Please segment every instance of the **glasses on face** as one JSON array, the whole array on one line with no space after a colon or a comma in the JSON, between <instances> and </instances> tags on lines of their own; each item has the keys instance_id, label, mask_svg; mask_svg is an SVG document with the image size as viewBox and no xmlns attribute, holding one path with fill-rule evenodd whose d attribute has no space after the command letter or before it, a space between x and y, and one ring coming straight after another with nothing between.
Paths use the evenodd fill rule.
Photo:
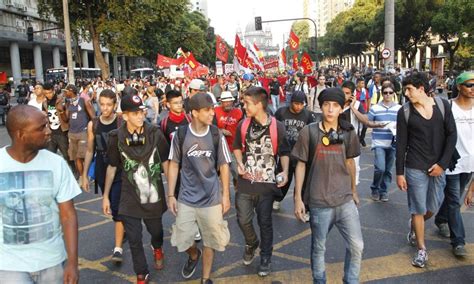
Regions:
<instances>
[{"instance_id":1,"label":"glasses on face","mask_svg":"<svg viewBox=\"0 0 474 284\"><path fill-rule=\"evenodd\" d=\"M382 93L384 94L382 95L391 95L395 93L392 91L386 91Z\"/></svg>"},{"instance_id":2,"label":"glasses on face","mask_svg":"<svg viewBox=\"0 0 474 284\"><path fill-rule=\"evenodd\" d=\"M462 85L468 88L472 88L474 85L474 83L462 83Z\"/></svg>"}]
</instances>

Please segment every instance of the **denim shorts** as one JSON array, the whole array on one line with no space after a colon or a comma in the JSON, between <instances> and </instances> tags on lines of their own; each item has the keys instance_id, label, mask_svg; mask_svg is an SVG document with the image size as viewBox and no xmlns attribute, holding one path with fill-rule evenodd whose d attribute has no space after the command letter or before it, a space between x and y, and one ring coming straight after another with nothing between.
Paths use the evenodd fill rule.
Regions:
<instances>
[{"instance_id":1,"label":"denim shorts","mask_svg":"<svg viewBox=\"0 0 474 284\"><path fill-rule=\"evenodd\" d=\"M445 173L436 177L430 177L426 171L410 168L405 168L405 174L408 188L407 192L409 212L416 215L425 215L428 211L436 214L442 204L444 197L444 190L446 183Z\"/></svg>"}]
</instances>

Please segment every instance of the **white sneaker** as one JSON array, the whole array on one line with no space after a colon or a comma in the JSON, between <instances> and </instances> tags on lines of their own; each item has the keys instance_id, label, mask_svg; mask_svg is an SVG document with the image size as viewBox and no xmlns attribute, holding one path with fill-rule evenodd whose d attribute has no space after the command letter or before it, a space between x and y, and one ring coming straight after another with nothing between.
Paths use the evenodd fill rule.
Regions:
<instances>
[{"instance_id":1,"label":"white sneaker","mask_svg":"<svg viewBox=\"0 0 474 284\"><path fill-rule=\"evenodd\" d=\"M274 201L273 204L273 210L280 210L281 206L281 202L278 201Z\"/></svg>"},{"instance_id":2,"label":"white sneaker","mask_svg":"<svg viewBox=\"0 0 474 284\"><path fill-rule=\"evenodd\" d=\"M309 212L306 212L304 216L304 218L305 222L309 222L310 220L310 216Z\"/></svg>"},{"instance_id":3,"label":"white sneaker","mask_svg":"<svg viewBox=\"0 0 474 284\"><path fill-rule=\"evenodd\" d=\"M201 241L202 238L200 233L198 229L198 231L196 235L195 234L194 240L197 242Z\"/></svg>"}]
</instances>

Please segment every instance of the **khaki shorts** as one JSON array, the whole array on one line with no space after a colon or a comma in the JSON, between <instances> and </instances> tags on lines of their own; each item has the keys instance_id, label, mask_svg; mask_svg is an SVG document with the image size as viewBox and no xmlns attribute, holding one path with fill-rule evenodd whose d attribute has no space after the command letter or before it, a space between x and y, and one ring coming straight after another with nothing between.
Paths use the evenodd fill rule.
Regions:
<instances>
[{"instance_id":1,"label":"khaki shorts","mask_svg":"<svg viewBox=\"0 0 474 284\"><path fill-rule=\"evenodd\" d=\"M177 204L178 213L176 218L176 222L172 227L171 245L177 247L179 252L185 251L195 244L194 238L198 231L199 230L201 234L204 246L211 248L217 251L224 251L226 246L230 240L230 233L228 229L227 221L224 220L222 214L222 207L220 204L212 207L198 208L191 207L179 202Z\"/></svg>"},{"instance_id":2,"label":"khaki shorts","mask_svg":"<svg viewBox=\"0 0 474 284\"><path fill-rule=\"evenodd\" d=\"M85 158L85 154L87 149L87 132L73 133L68 132L69 143L69 147L68 152L70 160L83 159Z\"/></svg>"}]
</instances>

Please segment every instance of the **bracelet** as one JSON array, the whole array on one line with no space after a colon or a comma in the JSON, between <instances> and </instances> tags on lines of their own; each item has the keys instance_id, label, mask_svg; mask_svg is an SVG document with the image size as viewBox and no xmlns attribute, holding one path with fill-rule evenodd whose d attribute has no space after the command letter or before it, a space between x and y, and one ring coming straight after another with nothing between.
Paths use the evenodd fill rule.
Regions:
<instances>
[{"instance_id":1,"label":"bracelet","mask_svg":"<svg viewBox=\"0 0 474 284\"><path fill-rule=\"evenodd\" d=\"M168 195L169 199L171 197L176 197L173 195Z\"/></svg>"}]
</instances>

